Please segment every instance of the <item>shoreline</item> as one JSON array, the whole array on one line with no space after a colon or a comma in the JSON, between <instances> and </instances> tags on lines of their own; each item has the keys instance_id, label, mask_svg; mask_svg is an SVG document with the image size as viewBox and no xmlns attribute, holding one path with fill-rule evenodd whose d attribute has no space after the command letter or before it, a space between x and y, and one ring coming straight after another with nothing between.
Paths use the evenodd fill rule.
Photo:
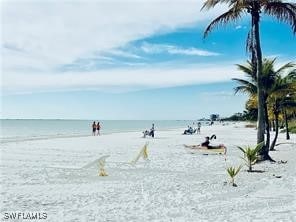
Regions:
<instances>
[{"instance_id":1,"label":"shoreline","mask_svg":"<svg viewBox=\"0 0 296 222\"><path fill-rule=\"evenodd\" d=\"M12 143L16 142L16 143L29 141L48 140L57 139L72 138L91 137L97 137L99 136L87 135L60 135L62 136L54 135L50 135L46 137L41 137L34 138L34 137L22 139L23 138L17 139L13 139L9 140L9 138L2 138L0 144ZM139 131L133 130L130 130L126 131L101 133L101 137L102 136L113 134L130 133L140 132ZM184 128L173 128L169 129L166 129L156 130L160 132L163 131L170 131L177 130L181 130ZM5 141L6 140L8 141Z\"/></svg>"},{"instance_id":2,"label":"shoreline","mask_svg":"<svg viewBox=\"0 0 296 222\"><path fill-rule=\"evenodd\" d=\"M27 141L48 139L63 138L86 137L92 135L92 131L86 126L89 126L90 122L85 120L59 120L61 121L53 120L29 120L2 120L1 133L0 143L18 142ZM112 120L103 122L103 136L111 133L132 132L141 132L145 130L150 129L152 122L148 120L136 120L132 121L126 120ZM173 130L179 128L186 128L186 126L192 124L193 120L187 121L182 121L174 120L170 121L166 120L158 120L155 122L158 131L169 130Z\"/></svg>"},{"instance_id":3,"label":"shoreline","mask_svg":"<svg viewBox=\"0 0 296 222\"><path fill-rule=\"evenodd\" d=\"M47 140L65 138L72 138L87 137L94 136L90 134L92 133L88 134L66 135L48 135L32 136L28 138L18 137L20 138L14 137L5 137L0 139L0 144L12 143L17 142L33 141L42 140ZM120 130L115 130L112 132L101 133L102 136L107 135L121 133L131 133L140 132L138 133L142 134L142 131L140 130L131 130L127 129L126 131L124 130L118 131ZM156 132L158 132L180 130L182 133L186 127L185 125L183 128L179 127L165 128L160 129L156 129ZM247 124L248 122L249 121L243 122L234 122L230 121L225 123L230 124L239 124L243 123ZM204 125L201 127L211 127L208 125ZM216 126L221 125L220 123L216 124Z\"/></svg>"}]
</instances>

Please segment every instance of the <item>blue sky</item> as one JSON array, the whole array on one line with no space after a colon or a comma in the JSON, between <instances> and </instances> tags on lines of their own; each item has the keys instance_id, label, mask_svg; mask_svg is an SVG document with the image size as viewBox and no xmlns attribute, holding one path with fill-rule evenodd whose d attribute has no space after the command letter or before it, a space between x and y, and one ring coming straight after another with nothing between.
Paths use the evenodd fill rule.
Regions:
<instances>
[{"instance_id":1,"label":"blue sky","mask_svg":"<svg viewBox=\"0 0 296 222\"><path fill-rule=\"evenodd\" d=\"M245 40L250 25L247 18L214 31L206 40L202 38L203 30L210 21L226 9L221 7L208 13L199 12L201 1L172 1L169 8L164 1L140 2L128 1L124 4L116 1L64 2L49 1L45 3L29 2L18 4L6 1L3 5L1 52L2 56L2 101L1 118L45 118L78 119L194 119L208 116L212 113L219 113L224 117L243 110L247 96L241 95L233 95L233 77L243 77L243 74L238 72L234 64L244 63L248 56L245 50ZM262 17L261 34L263 54L267 57L277 57L279 65L296 59L296 40L288 25L275 21L268 17Z\"/></svg>"}]
</instances>

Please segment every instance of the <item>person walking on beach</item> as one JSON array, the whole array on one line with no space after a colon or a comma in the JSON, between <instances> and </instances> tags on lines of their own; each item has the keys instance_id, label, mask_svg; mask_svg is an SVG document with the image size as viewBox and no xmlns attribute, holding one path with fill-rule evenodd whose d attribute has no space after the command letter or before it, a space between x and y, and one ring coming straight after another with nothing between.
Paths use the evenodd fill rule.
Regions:
<instances>
[{"instance_id":1,"label":"person walking on beach","mask_svg":"<svg viewBox=\"0 0 296 222\"><path fill-rule=\"evenodd\" d=\"M100 122L98 122L96 127L97 129L97 134L99 137L100 133L100 128L101 130Z\"/></svg>"},{"instance_id":2,"label":"person walking on beach","mask_svg":"<svg viewBox=\"0 0 296 222\"><path fill-rule=\"evenodd\" d=\"M198 125L197 129L197 133L200 134L201 132L201 123L199 121L198 124L196 125Z\"/></svg>"},{"instance_id":3,"label":"person walking on beach","mask_svg":"<svg viewBox=\"0 0 296 222\"><path fill-rule=\"evenodd\" d=\"M96 133L96 129L97 127L95 121L94 121L92 125L92 134L94 137Z\"/></svg>"},{"instance_id":4,"label":"person walking on beach","mask_svg":"<svg viewBox=\"0 0 296 222\"><path fill-rule=\"evenodd\" d=\"M153 122L152 127L150 130L150 137L151 135L154 139L154 135L155 127Z\"/></svg>"}]
</instances>

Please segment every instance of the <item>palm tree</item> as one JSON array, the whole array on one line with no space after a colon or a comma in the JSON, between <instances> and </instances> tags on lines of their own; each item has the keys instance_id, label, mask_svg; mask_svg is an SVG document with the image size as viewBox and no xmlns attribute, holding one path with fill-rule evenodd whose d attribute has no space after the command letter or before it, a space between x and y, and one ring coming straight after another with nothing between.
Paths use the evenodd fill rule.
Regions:
<instances>
[{"instance_id":1,"label":"palm tree","mask_svg":"<svg viewBox=\"0 0 296 222\"><path fill-rule=\"evenodd\" d=\"M274 150L276 142L278 137L279 125L279 118L280 114L286 118L288 108L294 108L296 107L296 103L295 98L291 96L286 96L290 94L289 93L293 92L295 83L295 80L291 79L291 75L294 71L294 70L283 78L281 75L277 76L276 81L272 88L272 93L269 98L269 103L273 112L275 119L275 136L270 147L270 150ZM286 121L286 129L288 132L288 127L287 118Z\"/></svg>"},{"instance_id":2,"label":"palm tree","mask_svg":"<svg viewBox=\"0 0 296 222\"><path fill-rule=\"evenodd\" d=\"M262 65L262 86L264 101L264 111L266 135L266 141L265 145L266 149L269 149L270 139L270 129L268 109L268 99L269 95L271 95L274 90L274 85L277 78L285 73L289 69L294 67L295 64L291 63L287 63L280 67L279 69L275 70L275 66L276 58L270 59L264 58ZM254 74L254 67L251 61L247 61L247 65L237 65L238 69L246 74L247 79L243 79L233 78L232 80L236 81L240 85L234 88L236 94L239 92L248 94L252 97L256 96L258 91L257 88L257 78ZM258 108L258 103L256 103L256 104Z\"/></svg>"},{"instance_id":3,"label":"palm tree","mask_svg":"<svg viewBox=\"0 0 296 222\"><path fill-rule=\"evenodd\" d=\"M251 95L248 99L245 105L246 110L244 111L244 115L246 119L247 120L256 121L257 119L257 104L256 95Z\"/></svg>"},{"instance_id":4,"label":"palm tree","mask_svg":"<svg viewBox=\"0 0 296 222\"><path fill-rule=\"evenodd\" d=\"M296 34L296 3L283 2L282 0L206 0L202 8L207 10L213 8L218 4L228 4L229 10L216 18L209 24L204 33L205 38L215 27L239 20L245 13L249 14L251 18L251 28L248 35L247 42L247 48L251 53L251 59L254 70L254 75L256 75L257 81L258 118L257 143L258 144L264 140L265 123L264 118L264 97L262 77L262 54L260 38L260 26L261 12L274 17L275 17L280 21L288 23L292 28L293 33ZM268 150L265 146L260 154L260 160L265 160L269 159Z\"/></svg>"},{"instance_id":5,"label":"palm tree","mask_svg":"<svg viewBox=\"0 0 296 222\"><path fill-rule=\"evenodd\" d=\"M289 127L288 121L289 117L291 117L296 110L296 98L295 94L288 94L286 100L287 100L285 104L284 102L284 109L283 111L285 124L286 134L286 140L290 140Z\"/></svg>"},{"instance_id":6,"label":"palm tree","mask_svg":"<svg viewBox=\"0 0 296 222\"><path fill-rule=\"evenodd\" d=\"M292 83L291 84L291 91L286 95L287 99L295 103L296 99L296 93L295 95L296 87L296 69L295 69L289 73L288 76L288 82ZM289 132L288 117L289 114L293 114L294 113L296 109L294 105L296 104L294 104L288 103L285 108L284 111L285 124L286 132L286 139L289 140L290 138Z\"/></svg>"}]
</instances>

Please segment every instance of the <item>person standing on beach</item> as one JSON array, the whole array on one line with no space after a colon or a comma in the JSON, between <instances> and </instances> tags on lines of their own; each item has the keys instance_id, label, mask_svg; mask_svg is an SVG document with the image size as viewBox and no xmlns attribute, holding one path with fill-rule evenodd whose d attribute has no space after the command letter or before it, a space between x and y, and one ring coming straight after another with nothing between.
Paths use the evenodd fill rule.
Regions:
<instances>
[{"instance_id":1,"label":"person standing on beach","mask_svg":"<svg viewBox=\"0 0 296 222\"><path fill-rule=\"evenodd\" d=\"M99 137L100 133L100 128L101 130L100 122L98 122L96 127L97 129L97 134Z\"/></svg>"},{"instance_id":2,"label":"person standing on beach","mask_svg":"<svg viewBox=\"0 0 296 222\"><path fill-rule=\"evenodd\" d=\"M94 121L92 125L92 134L94 137L96 133L96 129L97 127L95 121Z\"/></svg>"},{"instance_id":3,"label":"person standing on beach","mask_svg":"<svg viewBox=\"0 0 296 222\"><path fill-rule=\"evenodd\" d=\"M199 121L198 124L196 125L198 125L197 129L197 133L200 134L201 132L201 123Z\"/></svg>"},{"instance_id":4,"label":"person standing on beach","mask_svg":"<svg viewBox=\"0 0 296 222\"><path fill-rule=\"evenodd\" d=\"M154 133L155 129L154 124L153 122L152 127L150 130L150 137L151 135L154 139Z\"/></svg>"}]
</instances>

